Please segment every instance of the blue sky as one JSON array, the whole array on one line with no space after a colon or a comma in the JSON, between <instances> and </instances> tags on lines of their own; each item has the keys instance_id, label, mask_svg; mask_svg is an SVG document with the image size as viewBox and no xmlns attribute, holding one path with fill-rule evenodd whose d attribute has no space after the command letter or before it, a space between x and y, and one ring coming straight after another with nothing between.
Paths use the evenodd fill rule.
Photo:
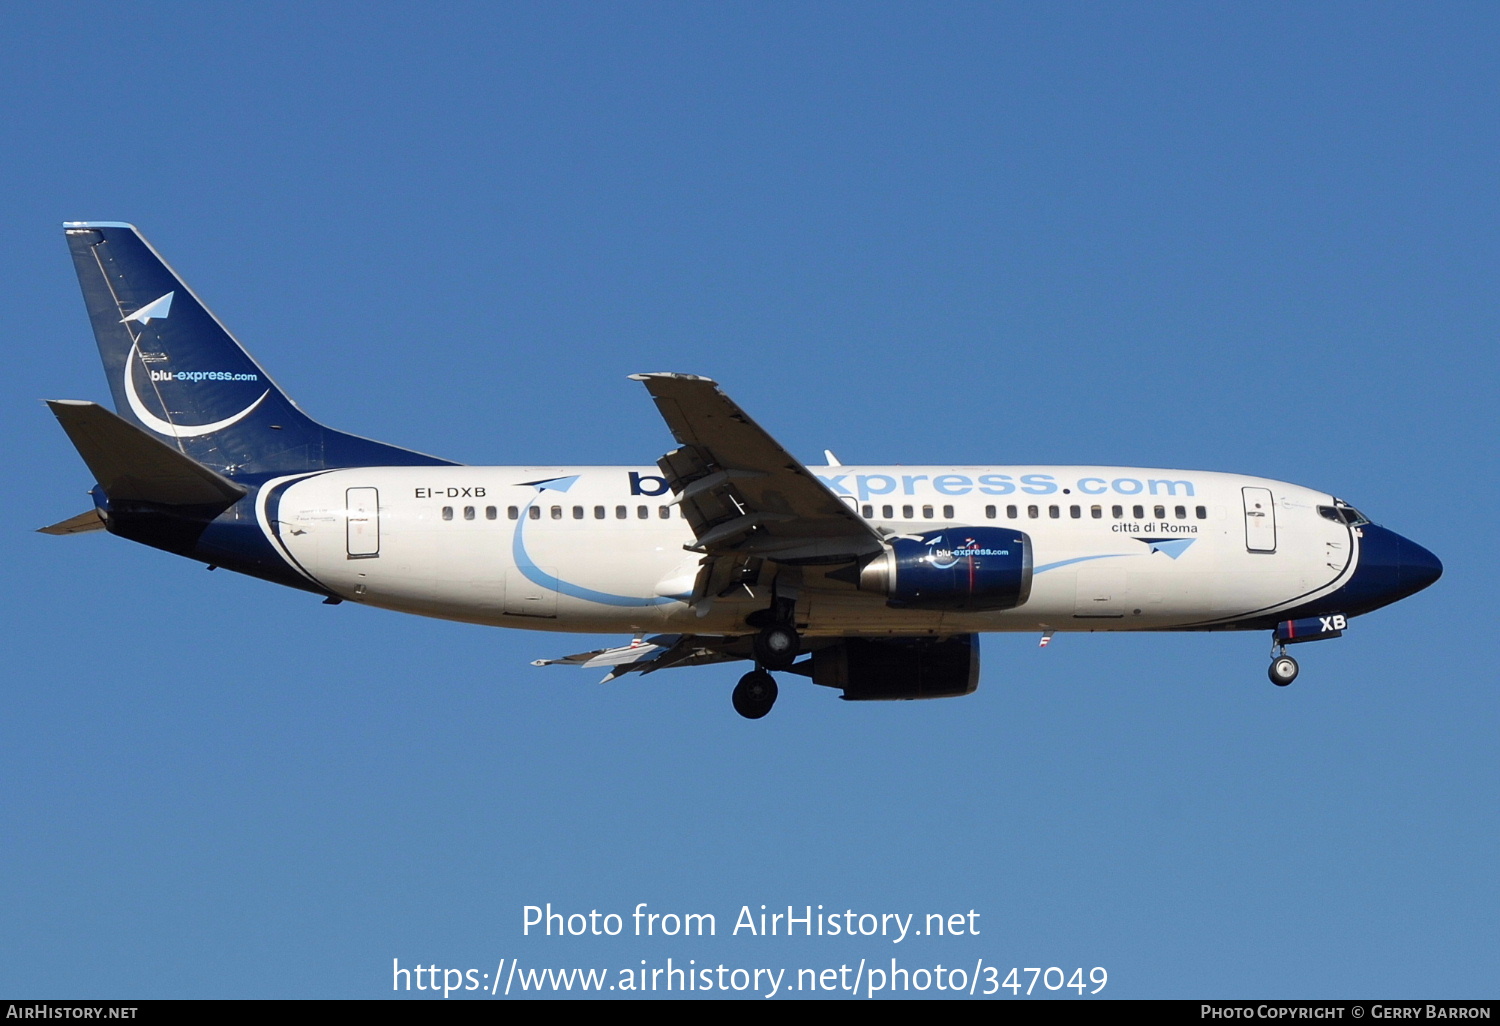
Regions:
<instances>
[{"instance_id":1,"label":"blue sky","mask_svg":"<svg viewBox=\"0 0 1500 1026\"><path fill-rule=\"evenodd\" d=\"M0 85L7 338L17 356L5 402L8 683L0 736L0 992L13 997L385 996L393 960L449 968L710 965L822 968L897 957L903 965L1106 967L1112 997L1494 997L1500 967L1494 608L1494 467L1500 130L1493 53L1500 13L1485 4L694 4L202 5L75 3L10 11ZM1099 635L986 637L980 691L959 701L848 704L826 690L787 685L772 716L749 724L728 707L735 666L681 671L599 687L592 673L527 665L609 640L499 631L338 606L98 535L58 540L30 532L87 508L88 475L39 398L108 398L58 223L72 219L132 220L312 415L345 429L473 463L651 463L672 441L631 372L673 370L709 375L804 460L830 446L845 462L1076 463L1200 468L1257 474L1331 490L1444 559L1439 585L1298 653L1303 676L1287 690L1267 683L1265 635ZM980 912L979 936L889 940L726 936L741 905L884 913ZM563 911L715 913L714 939L523 937L522 906L549 902Z\"/></svg>"}]
</instances>

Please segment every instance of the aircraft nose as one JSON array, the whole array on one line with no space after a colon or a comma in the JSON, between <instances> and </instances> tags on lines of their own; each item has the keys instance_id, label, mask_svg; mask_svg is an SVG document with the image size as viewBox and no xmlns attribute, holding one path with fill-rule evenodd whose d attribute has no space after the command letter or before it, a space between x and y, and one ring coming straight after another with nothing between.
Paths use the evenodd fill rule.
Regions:
<instances>
[{"instance_id":1,"label":"aircraft nose","mask_svg":"<svg viewBox=\"0 0 1500 1026\"><path fill-rule=\"evenodd\" d=\"M1381 607L1416 593L1438 580L1443 570L1442 564L1434 554L1420 545L1390 530L1371 524L1360 527L1362 533L1359 560L1355 573L1347 588L1351 612L1355 608L1362 612Z\"/></svg>"},{"instance_id":2,"label":"aircraft nose","mask_svg":"<svg viewBox=\"0 0 1500 1026\"><path fill-rule=\"evenodd\" d=\"M1443 567L1440 561L1433 553L1422 546L1401 536L1397 536L1400 542L1400 562L1398 570L1398 586L1403 589L1402 596L1413 594L1436 582L1442 575Z\"/></svg>"}]
</instances>

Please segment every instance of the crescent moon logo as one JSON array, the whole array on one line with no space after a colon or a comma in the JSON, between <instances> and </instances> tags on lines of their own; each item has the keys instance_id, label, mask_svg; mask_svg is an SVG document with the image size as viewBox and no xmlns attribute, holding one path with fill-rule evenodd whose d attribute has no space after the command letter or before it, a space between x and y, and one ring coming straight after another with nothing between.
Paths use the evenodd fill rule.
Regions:
<instances>
[{"instance_id":1,"label":"crescent moon logo","mask_svg":"<svg viewBox=\"0 0 1500 1026\"><path fill-rule=\"evenodd\" d=\"M197 425L177 425L156 416L150 412L136 389L132 369L139 359L139 345L137 341L132 346L123 371L123 382L130 409L141 423L152 430L169 437L182 438L198 437L220 431L241 421L257 408L269 394L269 389L247 407L227 418L207 424Z\"/></svg>"}]
</instances>

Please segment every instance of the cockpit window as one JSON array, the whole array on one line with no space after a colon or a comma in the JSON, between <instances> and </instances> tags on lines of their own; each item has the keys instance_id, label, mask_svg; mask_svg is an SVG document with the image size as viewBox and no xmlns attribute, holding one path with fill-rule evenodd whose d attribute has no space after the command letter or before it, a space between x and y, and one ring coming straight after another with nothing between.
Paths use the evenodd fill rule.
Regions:
<instances>
[{"instance_id":1,"label":"cockpit window","mask_svg":"<svg viewBox=\"0 0 1500 1026\"><path fill-rule=\"evenodd\" d=\"M1338 504L1334 506L1321 505L1317 507L1318 513L1326 519L1353 527L1358 527L1371 522L1356 509L1344 503L1340 500L1334 500Z\"/></svg>"}]
</instances>

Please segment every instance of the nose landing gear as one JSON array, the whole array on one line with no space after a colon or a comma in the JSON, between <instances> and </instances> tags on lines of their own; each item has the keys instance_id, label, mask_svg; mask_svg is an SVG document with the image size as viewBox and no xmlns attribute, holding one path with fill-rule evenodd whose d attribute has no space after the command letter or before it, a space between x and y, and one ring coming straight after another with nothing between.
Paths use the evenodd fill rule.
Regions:
<instances>
[{"instance_id":1,"label":"nose landing gear","mask_svg":"<svg viewBox=\"0 0 1500 1026\"><path fill-rule=\"evenodd\" d=\"M1280 687L1288 686L1295 680L1299 672L1299 665L1295 659L1286 654L1286 646L1279 636L1273 640L1271 653L1272 661L1268 671L1268 675L1271 682Z\"/></svg>"},{"instance_id":2,"label":"nose landing gear","mask_svg":"<svg viewBox=\"0 0 1500 1026\"><path fill-rule=\"evenodd\" d=\"M1272 662L1268 674L1273 684L1284 687L1292 683L1297 677L1299 669L1297 661L1286 654L1287 645L1338 638L1349 625L1349 618L1343 613L1329 613L1280 622L1273 632L1271 655Z\"/></svg>"}]
</instances>

